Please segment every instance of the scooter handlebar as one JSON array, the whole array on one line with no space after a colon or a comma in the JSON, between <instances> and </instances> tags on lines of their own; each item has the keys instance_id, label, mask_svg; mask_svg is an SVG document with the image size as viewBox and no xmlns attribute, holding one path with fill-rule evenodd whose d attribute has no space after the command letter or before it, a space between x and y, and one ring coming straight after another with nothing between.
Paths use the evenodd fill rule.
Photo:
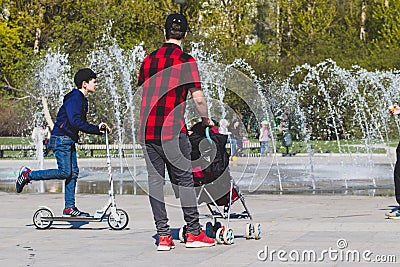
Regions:
<instances>
[{"instance_id":1,"label":"scooter handlebar","mask_svg":"<svg viewBox=\"0 0 400 267\"><path fill-rule=\"evenodd\" d=\"M111 129L104 123L100 126L100 130L101 132L110 134L111 133Z\"/></svg>"},{"instance_id":2,"label":"scooter handlebar","mask_svg":"<svg viewBox=\"0 0 400 267\"><path fill-rule=\"evenodd\" d=\"M100 128L101 131L107 132L107 126L104 124L102 124Z\"/></svg>"}]
</instances>

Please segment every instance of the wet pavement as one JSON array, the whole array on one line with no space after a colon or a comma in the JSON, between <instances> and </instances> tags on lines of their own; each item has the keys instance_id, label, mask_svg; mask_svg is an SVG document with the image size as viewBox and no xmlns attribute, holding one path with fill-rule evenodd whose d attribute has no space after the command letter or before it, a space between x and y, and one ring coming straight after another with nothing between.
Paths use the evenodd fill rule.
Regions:
<instances>
[{"instance_id":1,"label":"wet pavement","mask_svg":"<svg viewBox=\"0 0 400 267\"><path fill-rule=\"evenodd\" d=\"M279 155L275 157L240 157L230 162L230 172L235 181L240 187L242 191L250 193L269 193L273 192L294 193L335 193L373 195L388 195L393 194L393 171L395 159L393 153L387 154L375 154L371 155L365 154L318 154L311 157L306 154L298 154L293 157L283 157ZM135 161L131 158L125 158L121 161L117 158L112 158L113 174L116 192L123 194L134 194L135 190L139 194L143 191L147 191L147 175L144 161L141 157ZM78 160L80 170L78 188L78 192L85 193L108 193L108 177L105 158L83 158ZM38 162L34 160L0 160L0 192L14 192L14 181L21 166L28 166L33 169L37 168ZM63 183L59 181L52 181L44 184L32 183L27 187L26 192L62 192ZM55 158L44 160L44 168L56 168Z\"/></svg>"}]
</instances>

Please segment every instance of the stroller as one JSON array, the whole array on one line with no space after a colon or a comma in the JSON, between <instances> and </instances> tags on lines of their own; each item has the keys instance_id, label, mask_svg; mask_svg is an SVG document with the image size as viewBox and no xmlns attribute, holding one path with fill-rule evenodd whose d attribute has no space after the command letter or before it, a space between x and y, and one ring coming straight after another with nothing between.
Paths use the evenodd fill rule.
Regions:
<instances>
[{"instance_id":1,"label":"stroller","mask_svg":"<svg viewBox=\"0 0 400 267\"><path fill-rule=\"evenodd\" d=\"M227 140L227 136L218 133L215 127L208 127L204 128L201 123L197 123L190 129L192 133L189 136L192 147L192 152L191 156L194 181L198 204L205 203L210 212L210 215L204 215L205 218L211 218L213 222L207 222L205 232L210 237L215 237L218 244L233 244L234 236L232 229L228 227L230 219L250 219L252 222L252 217L246 205L244 197L235 183L229 172L229 156L225 148ZM260 224L256 224L246 223L245 235L246 239L252 238L257 239L261 239L261 228ZM244 210L242 213L231 213L231 207L238 199L242 203ZM185 227L180 229L179 237L184 243L185 233ZM223 226L217 219L222 219L227 220L227 225Z\"/></svg>"}]
</instances>

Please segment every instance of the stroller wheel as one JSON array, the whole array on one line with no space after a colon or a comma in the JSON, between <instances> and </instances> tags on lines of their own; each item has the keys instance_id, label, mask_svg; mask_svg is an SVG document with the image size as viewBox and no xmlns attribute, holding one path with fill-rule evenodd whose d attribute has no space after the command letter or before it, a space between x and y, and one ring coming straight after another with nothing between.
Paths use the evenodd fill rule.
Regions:
<instances>
[{"instance_id":1,"label":"stroller wheel","mask_svg":"<svg viewBox=\"0 0 400 267\"><path fill-rule=\"evenodd\" d=\"M224 227L219 228L216 232L216 236L215 239L216 240L218 244L223 244L224 242L223 237Z\"/></svg>"},{"instance_id":2,"label":"stroller wheel","mask_svg":"<svg viewBox=\"0 0 400 267\"><path fill-rule=\"evenodd\" d=\"M186 237L187 227L186 225L182 227L179 230L179 239L181 243L186 243Z\"/></svg>"},{"instance_id":3,"label":"stroller wheel","mask_svg":"<svg viewBox=\"0 0 400 267\"><path fill-rule=\"evenodd\" d=\"M225 244L229 245L233 244L234 240L234 237L233 230L229 228L227 230L226 228L223 234L223 239Z\"/></svg>"},{"instance_id":4,"label":"stroller wheel","mask_svg":"<svg viewBox=\"0 0 400 267\"><path fill-rule=\"evenodd\" d=\"M220 227L221 229L222 225L220 222L215 222L214 227L213 226L214 234Z\"/></svg>"},{"instance_id":5,"label":"stroller wheel","mask_svg":"<svg viewBox=\"0 0 400 267\"><path fill-rule=\"evenodd\" d=\"M256 240L262 239L261 238L261 227L260 223L256 223L254 226L254 236Z\"/></svg>"},{"instance_id":6,"label":"stroller wheel","mask_svg":"<svg viewBox=\"0 0 400 267\"><path fill-rule=\"evenodd\" d=\"M212 237L214 233L214 231L213 226L211 222L207 222L206 224L205 233L208 237Z\"/></svg>"},{"instance_id":7,"label":"stroller wheel","mask_svg":"<svg viewBox=\"0 0 400 267\"><path fill-rule=\"evenodd\" d=\"M250 239L252 236L253 230L254 232L253 227L251 223L247 223L245 227L245 235L246 239Z\"/></svg>"}]
</instances>

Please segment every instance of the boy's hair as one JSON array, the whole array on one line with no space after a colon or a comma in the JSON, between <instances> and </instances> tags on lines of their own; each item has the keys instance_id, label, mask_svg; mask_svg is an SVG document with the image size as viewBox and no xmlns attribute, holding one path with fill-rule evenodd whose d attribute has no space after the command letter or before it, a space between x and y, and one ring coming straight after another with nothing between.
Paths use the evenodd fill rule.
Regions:
<instances>
[{"instance_id":1,"label":"boy's hair","mask_svg":"<svg viewBox=\"0 0 400 267\"><path fill-rule=\"evenodd\" d=\"M165 25L166 38L167 40L172 39L180 40L184 38L187 30L187 21L185 16L181 14L171 14L167 17Z\"/></svg>"},{"instance_id":2,"label":"boy's hair","mask_svg":"<svg viewBox=\"0 0 400 267\"><path fill-rule=\"evenodd\" d=\"M82 88L82 85L84 81L88 82L92 79L96 79L97 77L95 72L89 68L81 68L83 69L79 69L77 73L75 74L74 78L74 82L77 88L80 89Z\"/></svg>"}]
</instances>

